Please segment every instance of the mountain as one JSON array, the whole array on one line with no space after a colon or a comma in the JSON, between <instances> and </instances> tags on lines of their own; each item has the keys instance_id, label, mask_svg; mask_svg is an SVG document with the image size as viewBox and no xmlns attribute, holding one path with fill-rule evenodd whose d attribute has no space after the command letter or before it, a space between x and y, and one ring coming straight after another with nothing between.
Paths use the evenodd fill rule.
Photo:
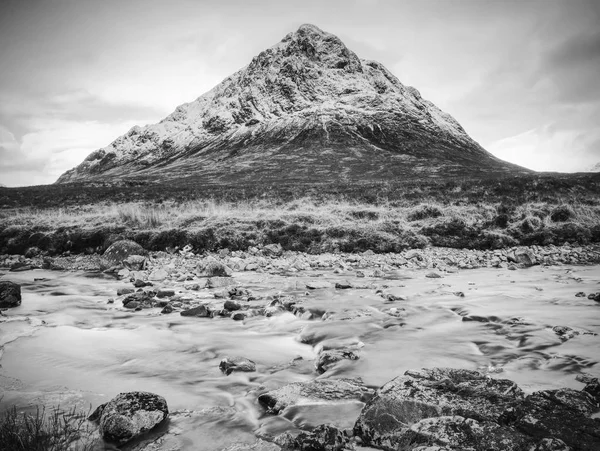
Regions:
<instances>
[{"instance_id":1,"label":"mountain","mask_svg":"<svg viewBox=\"0 0 600 451\"><path fill-rule=\"evenodd\" d=\"M157 124L133 128L109 145L90 154L79 166L64 173L56 183L80 181L114 181L125 177L159 181L190 177L210 183L255 182L313 182L390 180L404 178L507 174L527 170L496 158L471 139L456 120L422 97L417 89L404 85L380 63L361 59L346 47L340 39L312 25L304 25L274 46L255 56L249 64L194 101L178 106L173 113Z\"/></svg>"}]
</instances>

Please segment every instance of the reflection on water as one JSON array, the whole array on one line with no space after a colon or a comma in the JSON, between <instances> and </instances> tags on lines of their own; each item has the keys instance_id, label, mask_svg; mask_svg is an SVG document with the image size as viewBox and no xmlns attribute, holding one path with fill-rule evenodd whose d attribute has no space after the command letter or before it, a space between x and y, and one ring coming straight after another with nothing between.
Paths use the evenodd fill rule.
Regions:
<instances>
[{"instance_id":1,"label":"reflection on water","mask_svg":"<svg viewBox=\"0 0 600 451\"><path fill-rule=\"evenodd\" d=\"M349 345L360 348L360 360L340 362L321 377L361 377L367 385L377 387L410 368L443 366L479 369L516 381L526 391L564 386L582 388L573 376L583 372L600 377L600 337L591 333L600 333L600 304L574 293L600 291L600 266L576 267L533 268L516 271L481 269L446 275L440 279L429 279L420 271L396 273L393 279L352 279L366 288L342 290L319 288L306 293L305 285L310 279L334 283L351 277L326 272L301 272L289 276L247 273L235 274L239 284L262 296L279 293L299 296L306 308L319 313L327 312L328 320L303 320L289 313L237 321L223 318L207 319L158 314L159 308L132 313L106 301L125 283L106 276L36 270L3 276L22 284L23 304L0 317L0 371L1 407L16 403L23 407L38 403L95 406L122 391L145 390L164 395L172 411L227 408L232 410L211 420L205 416L174 416L170 427L182 431L179 443L185 449L217 449L235 441L249 441L255 432L275 434L296 427L309 427L324 422L336 422L345 427L351 426L362 405L350 402L346 407L302 406L286 410L281 417L266 416L256 402L257 393L293 382L315 379L314 361L319 350ZM222 375L217 366L225 355L241 355L257 362L257 372ZM569 326L581 334L564 342L551 328L556 325ZM408 299L389 303L376 289Z\"/></svg>"}]
</instances>

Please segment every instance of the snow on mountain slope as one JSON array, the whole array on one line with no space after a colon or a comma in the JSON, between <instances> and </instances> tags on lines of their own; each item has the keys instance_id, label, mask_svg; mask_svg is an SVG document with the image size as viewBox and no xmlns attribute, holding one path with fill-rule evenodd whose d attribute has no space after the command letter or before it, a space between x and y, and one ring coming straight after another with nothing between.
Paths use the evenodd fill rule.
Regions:
<instances>
[{"instance_id":1,"label":"snow on mountain slope","mask_svg":"<svg viewBox=\"0 0 600 451\"><path fill-rule=\"evenodd\" d=\"M467 171L509 172L523 169L495 158L470 138L456 120L422 97L415 88L405 86L380 63L360 59L336 37L312 25L304 25L274 46L262 52L246 66L194 101L178 106L174 112L157 124L134 128L107 146L92 153L78 166L62 175L56 183L133 177L159 179L197 175L215 181L275 179L285 170L297 181L310 176L351 179L383 179L417 172L424 174L457 173Z\"/></svg>"}]
</instances>

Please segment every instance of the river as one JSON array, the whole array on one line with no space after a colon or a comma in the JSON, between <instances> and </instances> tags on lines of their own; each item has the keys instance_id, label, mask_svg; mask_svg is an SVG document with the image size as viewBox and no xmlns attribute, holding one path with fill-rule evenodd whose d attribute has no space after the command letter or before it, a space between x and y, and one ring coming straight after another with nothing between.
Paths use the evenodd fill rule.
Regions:
<instances>
[{"instance_id":1,"label":"river","mask_svg":"<svg viewBox=\"0 0 600 451\"><path fill-rule=\"evenodd\" d=\"M259 297L279 294L296 295L317 319L302 319L288 312L270 317L256 316L239 322L226 318L192 318L160 313L159 308L133 312L106 301L127 284L104 274L37 270L4 274L1 278L22 284L23 303L0 316L0 410L15 404L24 409L41 404L94 408L120 392L142 390L164 395L174 416L169 428L177 433L178 450L219 450L233 443L251 443L256 435L272 434L331 421L350 428L363 405L357 401L333 408L325 404L300 406L277 416L267 415L256 401L257 394L289 383L323 377L360 377L368 385L376 388L408 369L427 367L454 367L476 369L517 382L526 392L561 387L583 388L574 376L584 372L600 378L600 303L574 294L600 291L600 266L540 266L517 270L483 268L447 274L442 278L427 278L425 269L395 272L383 278L350 279L366 288L337 289L330 287L307 290L307 282L334 283L351 278L348 274L335 274L331 269L284 274L234 273L236 282ZM360 359L343 361L320 377L313 367L322 347L335 347L341 343L360 348ZM226 356L242 356L257 362L257 372L225 375L219 370L219 361ZM552 330L553 326L567 326L580 333L567 341ZM220 414L196 415L188 412L223 407ZM376 289L407 299L388 302ZM214 289L204 289L199 295L214 301ZM318 318L324 312L337 313L328 321Z\"/></svg>"}]
</instances>

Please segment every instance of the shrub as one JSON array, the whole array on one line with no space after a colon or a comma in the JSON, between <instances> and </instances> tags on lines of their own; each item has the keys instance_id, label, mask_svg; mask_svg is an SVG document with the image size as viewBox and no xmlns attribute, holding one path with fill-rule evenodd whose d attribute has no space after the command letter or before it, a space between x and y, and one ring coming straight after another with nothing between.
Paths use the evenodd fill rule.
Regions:
<instances>
[{"instance_id":1,"label":"shrub","mask_svg":"<svg viewBox=\"0 0 600 451\"><path fill-rule=\"evenodd\" d=\"M501 213L494 218L493 223L496 226L502 228L506 228L508 225L510 218L508 214L502 213Z\"/></svg>"},{"instance_id":2,"label":"shrub","mask_svg":"<svg viewBox=\"0 0 600 451\"><path fill-rule=\"evenodd\" d=\"M45 408L37 408L35 414L19 413L15 406L5 412L0 419L0 449L14 451L91 451L94 447L94 443L97 439L94 435L95 430L87 420L88 414L74 409L65 412L57 408L48 413Z\"/></svg>"},{"instance_id":3,"label":"shrub","mask_svg":"<svg viewBox=\"0 0 600 451\"><path fill-rule=\"evenodd\" d=\"M529 216L522 220L519 226L520 230L524 233L530 233L538 230L543 227L543 222L539 217L533 216Z\"/></svg>"},{"instance_id":4,"label":"shrub","mask_svg":"<svg viewBox=\"0 0 600 451\"><path fill-rule=\"evenodd\" d=\"M417 207L408 215L407 219L410 221L414 221L421 220L429 218L436 218L442 216L443 212L436 206L425 204Z\"/></svg>"},{"instance_id":5,"label":"shrub","mask_svg":"<svg viewBox=\"0 0 600 451\"><path fill-rule=\"evenodd\" d=\"M553 209L550 214L550 217L553 222L565 222L573 218L575 214L573 210L570 206L563 204Z\"/></svg>"}]
</instances>

